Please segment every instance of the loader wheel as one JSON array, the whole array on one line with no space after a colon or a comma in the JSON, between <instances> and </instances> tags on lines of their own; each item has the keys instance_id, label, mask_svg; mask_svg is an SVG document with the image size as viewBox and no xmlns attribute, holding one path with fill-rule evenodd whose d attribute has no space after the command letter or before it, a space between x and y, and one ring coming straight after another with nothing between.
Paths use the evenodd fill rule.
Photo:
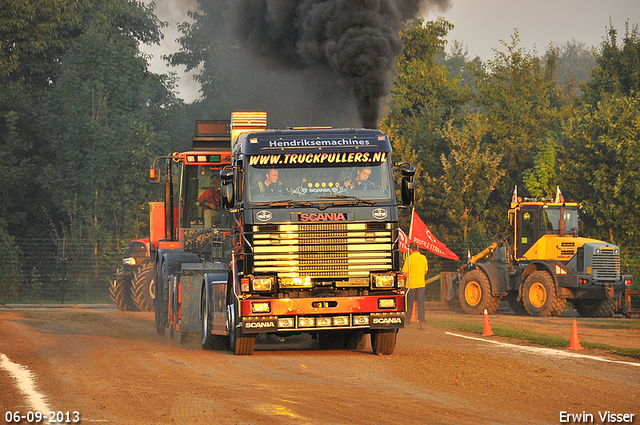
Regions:
<instances>
[{"instance_id":1,"label":"loader wheel","mask_svg":"<svg viewBox=\"0 0 640 425\"><path fill-rule=\"evenodd\" d=\"M204 350L222 350L226 349L227 338L220 335L211 335L211 329L212 323L210 315L210 311L209 300L204 289L201 293L201 345Z\"/></svg>"},{"instance_id":2,"label":"loader wheel","mask_svg":"<svg viewBox=\"0 0 640 425\"><path fill-rule=\"evenodd\" d=\"M469 272L464 275L460 283L459 290L459 297L460 305L467 314L478 315L483 315L485 308L490 315L497 310L501 297L496 297L491 294L491 287L487 276L480 270L475 269Z\"/></svg>"},{"instance_id":3,"label":"loader wheel","mask_svg":"<svg viewBox=\"0 0 640 425\"><path fill-rule=\"evenodd\" d=\"M518 291L509 292L506 298L509 305L511 309L516 315L523 316L528 316L529 314L524 305L523 300L518 301L517 299L518 295Z\"/></svg>"},{"instance_id":4,"label":"loader wheel","mask_svg":"<svg viewBox=\"0 0 640 425\"><path fill-rule=\"evenodd\" d=\"M156 276L155 280L156 284L155 299L154 301L155 305L155 320L156 330L158 334L163 335L167 326L168 310L168 289L169 285L165 278L162 266L156 268Z\"/></svg>"},{"instance_id":5,"label":"loader wheel","mask_svg":"<svg viewBox=\"0 0 640 425\"><path fill-rule=\"evenodd\" d=\"M137 311L136 305L134 303L131 296L131 282L130 275L127 275L121 267L112 278L110 284L110 296L112 301L120 311Z\"/></svg>"},{"instance_id":6,"label":"loader wheel","mask_svg":"<svg viewBox=\"0 0 640 425\"><path fill-rule=\"evenodd\" d=\"M573 300L572 302L581 317L606 318L613 317L616 304L616 299L600 299L598 300Z\"/></svg>"},{"instance_id":7,"label":"loader wheel","mask_svg":"<svg viewBox=\"0 0 640 425\"><path fill-rule=\"evenodd\" d=\"M244 334L241 327L236 327L239 321L238 314L238 304L234 297L229 297L234 299L227 304L227 317L229 329L229 343L231 351L236 355L251 355L254 350L256 342L256 334Z\"/></svg>"},{"instance_id":8,"label":"loader wheel","mask_svg":"<svg viewBox=\"0 0 640 425\"><path fill-rule=\"evenodd\" d=\"M331 332L325 333L319 333L318 338L319 348L322 350L341 350L345 348L345 334L341 333Z\"/></svg>"},{"instance_id":9,"label":"loader wheel","mask_svg":"<svg viewBox=\"0 0 640 425\"><path fill-rule=\"evenodd\" d=\"M566 300L557 296L554 283L549 273L540 270L531 274L525 281L522 291L522 297L524 302L524 306L531 316L538 317L553 317L561 314L566 304Z\"/></svg>"},{"instance_id":10,"label":"loader wheel","mask_svg":"<svg viewBox=\"0 0 640 425\"><path fill-rule=\"evenodd\" d=\"M379 329L377 330L372 330L371 337L371 343L374 355L391 355L394 351L396 345L397 335L397 329Z\"/></svg>"},{"instance_id":11,"label":"loader wheel","mask_svg":"<svg viewBox=\"0 0 640 425\"><path fill-rule=\"evenodd\" d=\"M150 261L146 259L134 273L131 286L132 299L140 311L154 311L155 287L155 265Z\"/></svg>"}]
</instances>

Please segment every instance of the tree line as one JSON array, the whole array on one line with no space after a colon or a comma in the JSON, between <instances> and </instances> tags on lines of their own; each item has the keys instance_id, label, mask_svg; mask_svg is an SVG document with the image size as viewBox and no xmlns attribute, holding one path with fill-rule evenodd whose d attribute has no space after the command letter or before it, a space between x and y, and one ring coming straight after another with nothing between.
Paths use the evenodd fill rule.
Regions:
<instances>
[{"instance_id":1,"label":"tree line","mask_svg":"<svg viewBox=\"0 0 640 425\"><path fill-rule=\"evenodd\" d=\"M202 88L202 98L187 105L175 95L176 73L154 74L139 44L160 43L165 24L155 16L153 4L124 0L28 0L0 4L0 142L3 154L0 163L0 300L42 298L44 294L74 293L79 299L91 299L94 286L105 289L110 272L116 269L127 241L148 236L148 201L162 199L158 187L147 183L149 166L155 157L189 148L195 119L225 119L230 109L260 108L244 95L240 106L234 103L234 92L241 83L228 84L229 77L243 72L230 66L239 53L234 41L216 35L222 19L213 2L201 2L199 11L191 13L192 22L181 24L181 49L166 58L171 64L199 70L196 77ZM559 185L566 199L584 202L583 234L621 245L625 270L638 274L638 225L640 110L637 95L640 82L640 41L637 26L627 26L620 40L617 29L608 28L602 45L592 49L575 42L549 47L543 55L520 48L517 31L496 50L493 59L470 58L461 42L448 47L445 39L453 24L442 19L408 22L400 35L405 47L397 62L395 80L380 128L391 136L396 161L409 161L417 167L416 210L437 236L462 257L485 247L508 226L506 211L515 185L522 196L549 198ZM253 85L268 86L268 73ZM408 230L409 213L400 222ZM454 266L441 262L435 269Z\"/></svg>"}]
</instances>

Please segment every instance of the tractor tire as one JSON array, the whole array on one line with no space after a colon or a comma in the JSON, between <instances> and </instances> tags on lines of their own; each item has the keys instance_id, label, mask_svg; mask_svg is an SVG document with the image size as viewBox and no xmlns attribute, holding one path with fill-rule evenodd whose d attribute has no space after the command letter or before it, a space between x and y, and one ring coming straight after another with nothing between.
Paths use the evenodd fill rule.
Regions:
<instances>
[{"instance_id":1,"label":"tractor tire","mask_svg":"<svg viewBox=\"0 0 640 425\"><path fill-rule=\"evenodd\" d=\"M168 288L169 290L168 276L166 280L161 266L156 268L156 276L155 281L156 285L155 296L155 322L156 330L159 335L164 335L167 326L168 318Z\"/></svg>"},{"instance_id":2,"label":"tractor tire","mask_svg":"<svg viewBox=\"0 0 640 425\"><path fill-rule=\"evenodd\" d=\"M227 318L229 325L229 336L228 340L231 351L236 355L252 355L255 348L256 340L256 334L244 334L241 327L237 327L239 319L237 302L234 297L229 297L234 299L228 303L227 310Z\"/></svg>"},{"instance_id":3,"label":"tractor tire","mask_svg":"<svg viewBox=\"0 0 640 425\"><path fill-rule=\"evenodd\" d=\"M523 300L518 301L517 299L518 295L518 291L509 292L506 298L509 305L511 309L516 315L521 316L528 316L529 314L526 308L525 308Z\"/></svg>"},{"instance_id":4,"label":"tractor tire","mask_svg":"<svg viewBox=\"0 0 640 425\"><path fill-rule=\"evenodd\" d=\"M211 335L211 329L212 323L210 315L209 301L206 296L204 289L201 295L201 315L202 319L201 324L201 345L204 350L214 350L221 351L227 349L227 338L220 335Z\"/></svg>"},{"instance_id":5,"label":"tractor tire","mask_svg":"<svg viewBox=\"0 0 640 425\"><path fill-rule=\"evenodd\" d=\"M344 340L344 348L348 350L363 350L366 348L367 340L367 335L362 331L351 331L346 334Z\"/></svg>"},{"instance_id":6,"label":"tractor tire","mask_svg":"<svg viewBox=\"0 0 640 425\"><path fill-rule=\"evenodd\" d=\"M482 315L486 309L488 314L494 313L499 307L501 297L497 297L492 295L489 281L486 275L480 270L476 269L466 273L462 278L459 287L459 301L462 308L467 314L476 315Z\"/></svg>"},{"instance_id":7,"label":"tractor tire","mask_svg":"<svg viewBox=\"0 0 640 425\"><path fill-rule=\"evenodd\" d=\"M371 344L373 351L374 355L391 355L394 351L396 345L397 337L397 329L379 329L377 330L372 330L371 337Z\"/></svg>"},{"instance_id":8,"label":"tractor tire","mask_svg":"<svg viewBox=\"0 0 640 425\"><path fill-rule=\"evenodd\" d=\"M599 300L573 300L572 302L580 316L584 317L601 318L609 318L613 316L616 305L616 299L601 299Z\"/></svg>"},{"instance_id":9,"label":"tractor tire","mask_svg":"<svg viewBox=\"0 0 640 425\"><path fill-rule=\"evenodd\" d=\"M561 314L566 304L566 299L558 297L555 290L555 286L551 275L545 271L538 270L527 277L524 283L522 291L522 296L525 308L531 316L538 317L554 317Z\"/></svg>"},{"instance_id":10,"label":"tractor tire","mask_svg":"<svg viewBox=\"0 0 640 425\"><path fill-rule=\"evenodd\" d=\"M155 277L156 279L155 264L148 260L143 262L140 266L134 273L131 283L131 291L133 301L140 311L154 311L155 287Z\"/></svg>"},{"instance_id":11,"label":"tractor tire","mask_svg":"<svg viewBox=\"0 0 640 425\"><path fill-rule=\"evenodd\" d=\"M111 280L110 285L110 296L112 301L120 311L137 311L137 308L132 299L131 294L131 282L130 275L124 272L122 268L119 268Z\"/></svg>"}]
</instances>

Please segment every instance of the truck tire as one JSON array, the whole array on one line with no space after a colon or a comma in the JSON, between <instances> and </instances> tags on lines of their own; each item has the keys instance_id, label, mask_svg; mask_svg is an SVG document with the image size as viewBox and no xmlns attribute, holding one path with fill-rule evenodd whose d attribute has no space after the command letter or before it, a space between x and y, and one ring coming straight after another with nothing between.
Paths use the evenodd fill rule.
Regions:
<instances>
[{"instance_id":1,"label":"truck tire","mask_svg":"<svg viewBox=\"0 0 640 425\"><path fill-rule=\"evenodd\" d=\"M203 290L201 294L201 345L204 350L225 350L227 347L227 338L220 335L211 335L211 327L212 323L210 315L209 299L208 299L204 290Z\"/></svg>"},{"instance_id":2,"label":"truck tire","mask_svg":"<svg viewBox=\"0 0 640 425\"><path fill-rule=\"evenodd\" d=\"M396 345L397 335L397 329L379 329L377 330L372 330L371 335L371 343L374 355L391 355L394 351Z\"/></svg>"},{"instance_id":3,"label":"truck tire","mask_svg":"<svg viewBox=\"0 0 640 425\"><path fill-rule=\"evenodd\" d=\"M111 279L110 286L110 297L112 301L120 311L138 311L131 297L131 281L130 276L126 274L122 268L120 268Z\"/></svg>"},{"instance_id":4,"label":"truck tire","mask_svg":"<svg viewBox=\"0 0 640 425\"><path fill-rule=\"evenodd\" d=\"M512 291L508 293L506 298L509 305L511 309L516 315L523 316L528 316L529 314L526 308L525 308L523 300L518 301L517 299L518 295L518 291Z\"/></svg>"},{"instance_id":5,"label":"truck tire","mask_svg":"<svg viewBox=\"0 0 640 425\"><path fill-rule=\"evenodd\" d=\"M160 267L156 267L156 276L155 283L156 281L155 300L154 299L155 307L155 323L157 334L164 335L167 326L168 308L168 281L165 281L164 271L161 264Z\"/></svg>"},{"instance_id":6,"label":"truck tire","mask_svg":"<svg viewBox=\"0 0 640 425\"><path fill-rule=\"evenodd\" d=\"M566 304L566 300L557 296L553 280L549 273L545 271L538 270L527 277L522 290L522 296L525 308L531 316L538 317L554 317L561 314Z\"/></svg>"},{"instance_id":7,"label":"truck tire","mask_svg":"<svg viewBox=\"0 0 640 425\"><path fill-rule=\"evenodd\" d=\"M584 317L605 318L613 317L616 304L616 299L601 299L599 300L573 300L572 302L580 316Z\"/></svg>"},{"instance_id":8,"label":"truck tire","mask_svg":"<svg viewBox=\"0 0 640 425\"><path fill-rule=\"evenodd\" d=\"M459 301L462 308L467 314L478 315L482 315L486 309L489 315L497 310L500 303L500 297L496 297L491 294L491 287L487 276L480 270L475 269L467 273L462 277L459 288Z\"/></svg>"},{"instance_id":9,"label":"truck tire","mask_svg":"<svg viewBox=\"0 0 640 425\"><path fill-rule=\"evenodd\" d=\"M239 322L238 307L235 297L229 297L234 299L228 303L227 310L227 318L229 326L229 345L232 352L236 355L251 355L254 350L256 342L256 334L244 334L241 327L236 327Z\"/></svg>"},{"instance_id":10,"label":"truck tire","mask_svg":"<svg viewBox=\"0 0 640 425\"><path fill-rule=\"evenodd\" d=\"M330 333L318 333L318 340L319 346L321 350L341 350L345 348L345 333L328 332Z\"/></svg>"},{"instance_id":11,"label":"truck tire","mask_svg":"<svg viewBox=\"0 0 640 425\"><path fill-rule=\"evenodd\" d=\"M146 260L134 271L133 278L131 282L131 291L133 301L140 311L154 311L155 287L155 266L151 261Z\"/></svg>"},{"instance_id":12,"label":"truck tire","mask_svg":"<svg viewBox=\"0 0 640 425\"><path fill-rule=\"evenodd\" d=\"M344 348L348 350L364 350L366 347L367 339L367 335L362 331L353 331L346 333L344 340Z\"/></svg>"}]
</instances>

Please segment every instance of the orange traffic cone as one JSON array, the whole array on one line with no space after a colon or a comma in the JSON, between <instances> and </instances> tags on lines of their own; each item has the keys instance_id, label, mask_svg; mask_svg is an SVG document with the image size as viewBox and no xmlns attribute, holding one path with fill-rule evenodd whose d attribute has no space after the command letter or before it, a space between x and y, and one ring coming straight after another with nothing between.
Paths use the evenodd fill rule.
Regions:
<instances>
[{"instance_id":1,"label":"orange traffic cone","mask_svg":"<svg viewBox=\"0 0 640 425\"><path fill-rule=\"evenodd\" d=\"M573 319L569 350L570 349L575 350L583 350L585 349L581 346L578 334L577 325L576 319Z\"/></svg>"},{"instance_id":2,"label":"orange traffic cone","mask_svg":"<svg viewBox=\"0 0 640 425\"><path fill-rule=\"evenodd\" d=\"M414 302L412 313L411 322L416 322L418 321L417 316L417 306Z\"/></svg>"},{"instance_id":3,"label":"orange traffic cone","mask_svg":"<svg viewBox=\"0 0 640 425\"><path fill-rule=\"evenodd\" d=\"M491 329L491 327L489 321L488 313L486 309L485 308L484 312L483 333L482 336L490 336L494 335Z\"/></svg>"}]
</instances>

